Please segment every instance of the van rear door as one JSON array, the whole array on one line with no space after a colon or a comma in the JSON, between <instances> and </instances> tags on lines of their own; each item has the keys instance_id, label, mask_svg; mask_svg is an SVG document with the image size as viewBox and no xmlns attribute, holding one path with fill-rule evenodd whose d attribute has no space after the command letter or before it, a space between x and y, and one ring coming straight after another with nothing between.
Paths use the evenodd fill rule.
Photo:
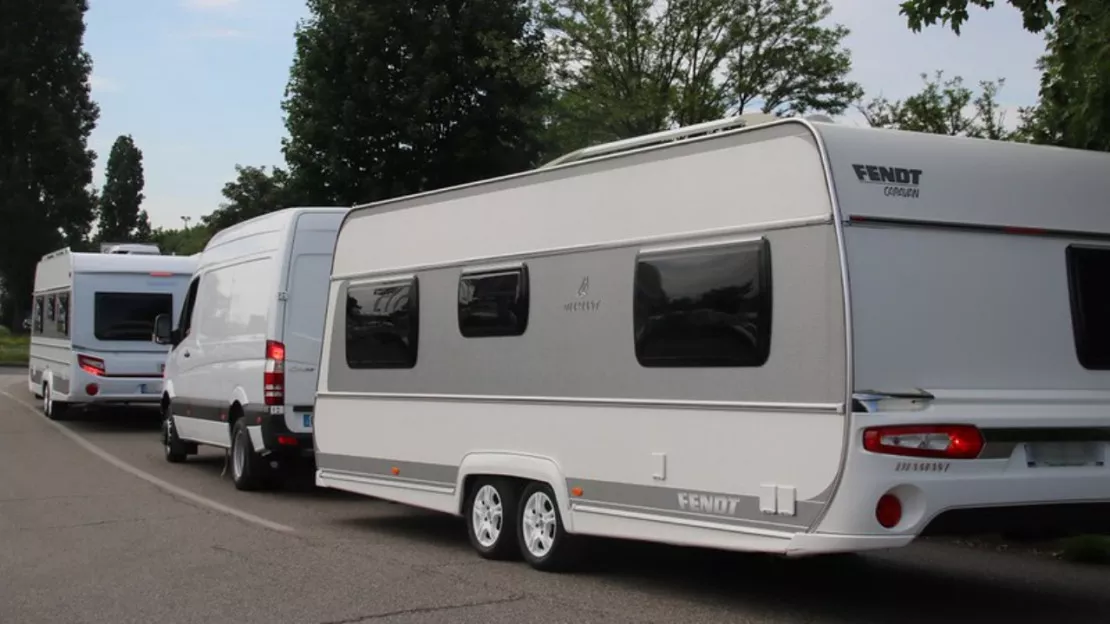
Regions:
<instances>
[{"instance_id":1,"label":"van rear door","mask_svg":"<svg viewBox=\"0 0 1110 624\"><path fill-rule=\"evenodd\" d=\"M332 259L338 229L343 217L342 213L300 214L296 223L289 255L281 339L285 347L285 401L286 425L292 432L312 432L311 420L320 359Z\"/></svg>"}]
</instances>

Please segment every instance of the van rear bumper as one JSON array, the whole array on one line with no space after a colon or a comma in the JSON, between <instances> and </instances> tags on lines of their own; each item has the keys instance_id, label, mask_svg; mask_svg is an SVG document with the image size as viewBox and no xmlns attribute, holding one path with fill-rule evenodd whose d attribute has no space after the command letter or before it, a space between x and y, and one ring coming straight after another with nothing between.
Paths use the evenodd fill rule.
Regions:
<instances>
[{"instance_id":1,"label":"van rear bumper","mask_svg":"<svg viewBox=\"0 0 1110 624\"><path fill-rule=\"evenodd\" d=\"M314 447L313 434L308 432L291 432L286 423L284 413L271 414L268 409L259 417L260 430L263 449L275 455L282 455L296 457L314 457Z\"/></svg>"}]
</instances>

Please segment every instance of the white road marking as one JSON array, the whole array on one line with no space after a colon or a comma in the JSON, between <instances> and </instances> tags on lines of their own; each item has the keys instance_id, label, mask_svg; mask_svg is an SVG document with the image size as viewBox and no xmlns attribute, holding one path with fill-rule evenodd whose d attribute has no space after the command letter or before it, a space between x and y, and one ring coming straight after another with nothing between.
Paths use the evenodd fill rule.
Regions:
<instances>
[{"instance_id":1,"label":"white road marking","mask_svg":"<svg viewBox=\"0 0 1110 624\"><path fill-rule=\"evenodd\" d=\"M197 504L279 532L291 533L296 532L292 527L274 522L247 512L236 509L172 484L127 463L90 442L77 433L59 423L43 417L42 421L50 425L74 442L96 456L111 464L172 494L189 500ZM5 390L0 390L0 394L38 415L40 411L35 406L19 398Z\"/></svg>"}]
</instances>

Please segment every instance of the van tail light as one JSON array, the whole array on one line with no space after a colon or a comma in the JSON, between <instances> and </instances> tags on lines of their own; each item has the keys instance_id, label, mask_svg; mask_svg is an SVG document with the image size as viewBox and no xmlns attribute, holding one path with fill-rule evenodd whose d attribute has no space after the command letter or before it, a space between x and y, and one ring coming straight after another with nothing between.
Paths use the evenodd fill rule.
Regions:
<instances>
[{"instance_id":1,"label":"van tail light","mask_svg":"<svg viewBox=\"0 0 1110 624\"><path fill-rule=\"evenodd\" d=\"M882 454L952 459L973 459L979 456L984 446L984 440L977 427L968 425L899 425L870 427L863 431L863 446L868 451Z\"/></svg>"},{"instance_id":2,"label":"van tail light","mask_svg":"<svg viewBox=\"0 0 1110 624\"><path fill-rule=\"evenodd\" d=\"M284 376L285 348L283 343L275 341L266 341L266 357L264 373L264 405L284 405Z\"/></svg>"},{"instance_id":3,"label":"van tail light","mask_svg":"<svg viewBox=\"0 0 1110 624\"><path fill-rule=\"evenodd\" d=\"M78 366L87 373L96 376L101 376L105 374L106 370L104 362L102 359L86 355L79 354L77 360Z\"/></svg>"}]
</instances>

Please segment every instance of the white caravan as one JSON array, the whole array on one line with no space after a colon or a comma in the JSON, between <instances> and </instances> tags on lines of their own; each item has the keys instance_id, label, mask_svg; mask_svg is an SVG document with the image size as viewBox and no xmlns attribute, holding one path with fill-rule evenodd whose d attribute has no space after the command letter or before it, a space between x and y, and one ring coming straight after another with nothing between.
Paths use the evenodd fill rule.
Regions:
<instances>
[{"instance_id":1,"label":"white caravan","mask_svg":"<svg viewBox=\"0 0 1110 624\"><path fill-rule=\"evenodd\" d=\"M900 547L922 534L1017 529L1023 524L1062 530L1110 526L1110 209L1110 154L784 119L746 128L733 119L590 148L530 172L351 209L337 239L316 405L317 484L464 516L474 548L487 557L521 556L540 570L568 564L580 534L795 555Z\"/></svg>"},{"instance_id":2,"label":"white caravan","mask_svg":"<svg viewBox=\"0 0 1110 624\"><path fill-rule=\"evenodd\" d=\"M157 406L162 394L162 372L167 348L150 343L156 315L172 312L180 304L197 260L188 257L72 252L67 248L45 255L36 267L33 297L32 327L28 379L29 389L43 400L43 410L50 419L63 419L69 406L79 404L146 404Z\"/></svg>"},{"instance_id":3,"label":"white caravan","mask_svg":"<svg viewBox=\"0 0 1110 624\"><path fill-rule=\"evenodd\" d=\"M180 463L202 443L231 451L231 473L237 489L253 489L272 484L275 470L311 457L313 401L321 347L328 282L336 234L348 208L298 208L276 211L232 226L215 234L199 256L199 266L191 282L176 327L167 314L156 321L155 341L173 345L166 360L165 391L163 397L163 444L166 460Z\"/></svg>"}]
</instances>

